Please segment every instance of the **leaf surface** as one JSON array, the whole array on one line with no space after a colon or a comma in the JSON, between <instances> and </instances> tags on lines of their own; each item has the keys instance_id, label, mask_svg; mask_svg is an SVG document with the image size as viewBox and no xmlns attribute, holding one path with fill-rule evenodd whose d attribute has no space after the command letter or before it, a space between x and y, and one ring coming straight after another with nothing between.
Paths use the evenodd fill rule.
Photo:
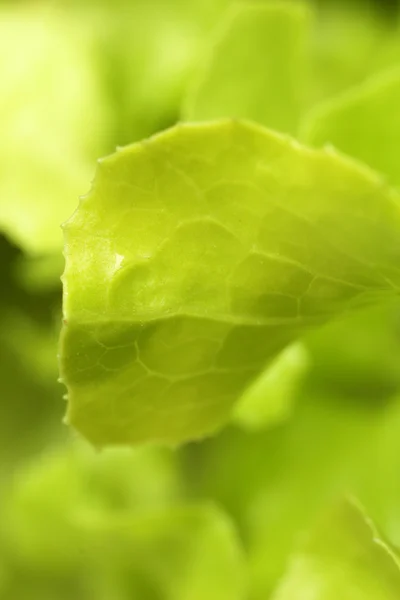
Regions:
<instances>
[{"instance_id":1,"label":"leaf surface","mask_svg":"<svg viewBox=\"0 0 400 600\"><path fill-rule=\"evenodd\" d=\"M200 70L198 78L187 99L183 117L190 120L206 120L224 117L247 118L286 133L296 133L305 100L307 67L307 35L309 31L309 15L304 6L290 3L253 4L240 6L229 12L218 35L210 54Z\"/></svg>"},{"instance_id":2,"label":"leaf surface","mask_svg":"<svg viewBox=\"0 0 400 600\"><path fill-rule=\"evenodd\" d=\"M244 561L235 530L229 518L211 504L182 505L179 473L175 454L169 450L152 447L136 451L116 449L98 454L80 444L73 443L50 451L14 472L13 478L1 495L1 508L4 522L0 534L2 557L4 561L5 589L0 588L0 598L26 597L22 591L28 589L34 598L71 597L88 600L128 600L135 597L144 600L200 600L207 598L218 600L243 600L245 586ZM43 529L44 519L49 526Z\"/></svg>"},{"instance_id":3,"label":"leaf surface","mask_svg":"<svg viewBox=\"0 0 400 600\"><path fill-rule=\"evenodd\" d=\"M87 191L92 172L92 162L104 148L109 126L109 116L90 49L91 41L81 23L70 14L59 13L44 6L21 6L16 10L1 6L0 15L0 67L2 75L2 93L0 103L0 115L2 127L2 144L0 152L0 229L24 250L33 254L61 251L62 243L60 225L77 205L79 195Z\"/></svg>"},{"instance_id":4,"label":"leaf surface","mask_svg":"<svg viewBox=\"0 0 400 600\"><path fill-rule=\"evenodd\" d=\"M252 385L246 391L236 406L234 413L234 422L246 429L256 431L265 427L272 426L286 419L290 415L295 397L302 379L306 372L309 365L309 359L307 351L301 343L295 343L283 350Z\"/></svg>"},{"instance_id":5,"label":"leaf surface","mask_svg":"<svg viewBox=\"0 0 400 600\"><path fill-rule=\"evenodd\" d=\"M110 521L99 527L95 524L93 538L89 540L100 550L94 560L92 575L100 591L111 584L112 589L129 589L133 597L148 597L139 593L138 582L145 582L153 594L148 594L149 600L155 597L164 600L245 600L246 596L244 560L236 533L229 519L219 510L208 504L174 508L147 515ZM98 573L104 573L103 577L98 578Z\"/></svg>"},{"instance_id":6,"label":"leaf surface","mask_svg":"<svg viewBox=\"0 0 400 600\"><path fill-rule=\"evenodd\" d=\"M377 5L347 2L334 2L321 4L312 42L314 50L312 63L313 77L313 104L336 96L364 82L370 77L399 64L400 52L398 25L395 20L389 21Z\"/></svg>"},{"instance_id":7,"label":"leaf surface","mask_svg":"<svg viewBox=\"0 0 400 600\"><path fill-rule=\"evenodd\" d=\"M374 526L353 503L345 502L338 507L312 531L303 548L294 558L288 572L276 594L273 596L274 600L297 600L301 598L309 600L327 600L341 598L345 600L397 600L400 596L400 572L398 559L392 550L380 537Z\"/></svg>"},{"instance_id":8,"label":"leaf surface","mask_svg":"<svg viewBox=\"0 0 400 600\"><path fill-rule=\"evenodd\" d=\"M331 152L309 150L287 138L245 122L224 121L212 124L180 126L100 161L92 192L86 197L65 227L67 267L64 276L64 328L61 347L61 373L69 391L68 421L96 445L136 443L152 439L175 443L209 434L226 421L236 400L278 352L309 328L329 320L345 309L396 294L400 283L400 215L397 195L386 187L375 174Z\"/></svg>"},{"instance_id":9,"label":"leaf surface","mask_svg":"<svg viewBox=\"0 0 400 600\"><path fill-rule=\"evenodd\" d=\"M375 77L365 83L318 107L310 113L304 124L302 137L307 143L317 146L331 144L341 151L362 161L384 174L392 185L400 186L400 69L397 68Z\"/></svg>"}]
</instances>

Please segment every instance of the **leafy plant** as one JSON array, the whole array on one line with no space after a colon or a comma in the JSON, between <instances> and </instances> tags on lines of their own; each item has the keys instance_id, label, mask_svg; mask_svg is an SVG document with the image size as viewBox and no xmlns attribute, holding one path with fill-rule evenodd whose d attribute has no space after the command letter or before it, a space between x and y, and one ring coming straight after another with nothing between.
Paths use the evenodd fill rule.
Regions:
<instances>
[{"instance_id":1,"label":"leafy plant","mask_svg":"<svg viewBox=\"0 0 400 600\"><path fill-rule=\"evenodd\" d=\"M295 1L250 3L161 1L146 4L118 0L117 7L88 1L30 8L28 4L0 6L1 43L14 45L13 59L1 61L6 93L2 108L5 140L0 208L0 228L21 250L4 241L0 273L6 292L0 300L2 394L6 400L1 410L0 599L200 600L385 599L400 598L400 575L397 548L400 544L399 418L400 412L400 206L399 177L400 135L398 111L400 49L397 23L385 21L378 13L338 2L325 8ZM90 191L64 224L63 323L59 348L59 368L67 393L66 429L57 427L60 422L54 341L58 334L58 278L61 268L58 222L72 212L78 190L88 187L93 162L101 154Z\"/></svg>"},{"instance_id":2,"label":"leafy plant","mask_svg":"<svg viewBox=\"0 0 400 600\"><path fill-rule=\"evenodd\" d=\"M143 144L129 148L100 163L93 190L66 226L66 258L62 372L70 392L69 420L97 445L153 440L180 442L210 432L226 420L234 402L274 355L308 328L333 317L348 307L393 295L399 287L400 223L399 198L373 174L331 152L314 152L245 122L227 122L208 125L182 125Z\"/></svg>"}]
</instances>

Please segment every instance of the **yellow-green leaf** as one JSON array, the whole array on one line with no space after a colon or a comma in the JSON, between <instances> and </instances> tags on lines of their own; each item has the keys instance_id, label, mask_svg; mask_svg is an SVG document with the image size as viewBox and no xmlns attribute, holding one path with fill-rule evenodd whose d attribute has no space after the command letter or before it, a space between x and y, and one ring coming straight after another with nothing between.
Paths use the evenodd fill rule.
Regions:
<instances>
[{"instance_id":1,"label":"yellow-green leaf","mask_svg":"<svg viewBox=\"0 0 400 600\"><path fill-rule=\"evenodd\" d=\"M68 421L96 445L136 443L151 440L175 443L212 433L226 421L237 399L277 353L309 328L331 319L343 310L396 294L400 284L400 217L398 197L374 173L331 152L309 150L290 139L248 123L225 121L212 124L178 126L145 142L128 147L99 163L93 188L65 227L67 265L64 277L64 328L61 347L61 372L69 393Z\"/></svg>"},{"instance_id":2,"label":"yellow-green leaf","mask_svg":"<svg viewBox=\"0 0 400 600\"><path fill-rule=\"evenodd\" d=\"M353 503L347 502L340 505L311 532L302 549L293 559L290 567L277 592L273 597L274 600L297 600L301 598L309 600L335 600L339 597L343 600L398 600L400 596L400 572L398 558L393 551L382 539L374 526Z\"/></svg>"},{"instance_id":3,"label":"yellow-green leaf","mask_svg":"<svg viewBox=\"0 0 400 600\"><path fill-rule=\"evenodd\" d=\"M228 14L209 55L199 70L199 74L185 102L184 117L189 120L205 120L224 117L252 119L269 127L288 133L296 133L307 95L307 51L309 27L309 13L305 6L294 2L240 5Z\"/></svg>"}]
</instances>

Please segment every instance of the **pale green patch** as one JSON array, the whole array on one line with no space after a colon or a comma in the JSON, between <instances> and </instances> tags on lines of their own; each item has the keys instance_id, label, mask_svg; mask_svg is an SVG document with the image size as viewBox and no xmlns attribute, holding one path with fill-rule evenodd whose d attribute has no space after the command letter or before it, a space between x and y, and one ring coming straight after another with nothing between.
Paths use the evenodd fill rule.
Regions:
<instances>
[{"instance_id":1,"label":"pale green patch","mask_svg":"<svg viewBox=\"0 0 400 600\"><path fill-rule=\"evenodd\" d=\"M83 536L83 529L94 521L102 523L118 515L132 515L166 508L177 499L179 486L173 456L170 452L155 448L132 451L128 449L114 449L97 456L92 449L79 444L69 444L56 448L49 448L44 455L26 463L15 472L12 484L3 492L1 509L4 516L4 525L2 532L5 546L23 568L60 574L78 566L81 559ZM43 528L44 519L48 526Z\"/></svg>"},{"instance_id":2,"label":"pale green patch","mask_svg":"<svg viewBox=\"0 0 400 600\"><path fill-rule=\"evenodd\" d=\"M400 69L395 69L380 75L328 102L319 106L309 114L303 125L302 137L306 142L316 146L330 144L342 151L354 157L363 161L371 167L383 173L391 184L400 185Z\"/></svg>"},{"instance_id":3,"label":"pale green patch","mask_svg":"<svg viewBox=\"0 0 400 600\"><path fill-rule=\"evenodd\" d=\"M177 443L213 432L227 420L235 401L278 353L307 329L331 319L343 310L397 293L400 282L400 215L397 195L388 189L374 173L332 152L308 150L290 139L248 123L225 121L215 124L178 126L141 144L131 146L100 162L93 188L65 227L67 267L64 276L64 327L61 346L61 373L69 392L68 421L96 445L136 443L149 440Z\"/></svg>"},{"instance_id":4,"label":"pale green patch","mask_svg":"<svg viewBox=\"0 0 400 600\"><path fill-rule=\"evenodd\" d=\"M400 572L398 558L390 547L383 541L372 522L366 518L359 508L352 503L347 502L340 505L315 527L299 552L293 559L287 573L273 598L275 600L327 600L340 598L344 600L397 600L400 596Z\"/></svg>"},{"instance_id":5,"label":"pale green patch","mask_svg":"<svg viewBox=\"0 0 400 600\"><path fill-rule=\"evenodd\" d=\"M60 286L60 280L64 266L64 260L61 252L55 253L47 253L36 256L22 255L16 264L15 273L15 277L21 287L22 287L28 292L34 294L38 294L56 289Z\"/></svg>"},{"instance_id":6,"label":"pale green patch","mask_svg":"<svg viewBox=\"0 0 400 600\"><path fill-rule=\"evenodd\" d=\"M296 133L306 99L307 87L307 52L310 18L305 6L294 2L282 3L239 5L229 12L204 63L199 70L199 75L185 102L183 115L186 120L206 120L224 117L247 118L283 132Z\"/></svg>"},{"instance_id":7,"label":"pale green patch","mask_svg":"<svg viewBox=\"0 0 400 600\"><path fill-rule=\"evenodd\" d=\"M60 449L47 450L45 455L16 471L13 480L1 496L3 523L0 534L1 548L4 555L4 598L20 598L27 589L34 598L84 598L90 600L106 599L179 600L244 600L246 584L242 551L231 521L211 504L181 505L179 477L173 452L152 447L133 452L119 449L96 455L90 449L74 444Z\"/></svg>"},{"instance_id":8,"label":"pale green patch","mask_svg":"<svg viewBox=\"0 0 400 600\"><path fill-rule=\"evenodd\" d=\"M50 440L65 433L58 427L62 417L63 407L60 401L60 387L57 382L58 370L57 359L55 350L60 327L55 328L38 323L29 315L16 307L21 303L21 296L12 288L4 291L10 294L10 302L15 301L13 310L3 305L0 309L0 483L2 475L13 468L14 462L43 447L43 440Z\"/></svg>"},{"instance_id":9,"label":"pale green patch","mask_svg":"<svg viewBox=\"0 0 400 600\"><path fill-rule=\"evenodd\" d=\"M92 577L99 594L105 589L122 590L130 589L131 593L128 597L170 600L246 600L247 596L244 560L236 534L229 519L219 510L211 505L194 505L161 511L159 513L112 521L101 527L94 523L94 535L89 539L99 551L93 562ZM137 583L145 583L150 593L143 592Z\"/></svg>"},{"instance_id":10,"label":"pale green patch","mask_svg":"<svg viewBox=\"0 0 400 600\"><path fill-rule=\"evenodd\" d=\"M378 6L371 3L355 3L344 0L340 1L322 3L313 36L313 104L333 97L351 88L364 82L367 78L388 68L398 66L400 57L399 28L395 19L389 21L378 8Z\"/></svg>"},{"instance_id":11,"label":"pale green patch","mask_svg":"<svg viewBox=\"0 0 400 600\"><path fill-rule=\"evenodd\" d=\"M1 6L0 14L0 70L2 74L2 92L0 102L1 133L2 141L0 155L0 229L24 250L34 254L58 251L62 248L62 235L60 225L77 205L79 196L87 191L93 174L93 161L102 150L109 126L109 116L91 52L91 39L80 20L44 5L32 7L20 6L18 11Z\"/></svg>"},{"instance_id":12,"label":"pale green patch","mask_svg":"<svg viewBox=\"0 0 400 600\"><path fill-rule=\"evenodd\" d=\"M306 372L309 365L309 357L306 349L301 343L295 343L285 349L249 388L240 400L234 411L234 421L249 431L262 429L264 427L273 425L289 417L295 397L302 379Z\"/></svg>"}]
</instances>

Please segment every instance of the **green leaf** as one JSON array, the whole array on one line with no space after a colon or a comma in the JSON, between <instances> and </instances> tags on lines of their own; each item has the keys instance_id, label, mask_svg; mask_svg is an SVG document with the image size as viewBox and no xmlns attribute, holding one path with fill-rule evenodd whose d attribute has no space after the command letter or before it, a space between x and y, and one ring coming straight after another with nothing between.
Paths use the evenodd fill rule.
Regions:
<instances>
[{"instance_id":1,"label":"green leaf","mask_svg":"<svg viewBox=\"0 0 400 600\"><path fill-rule=\"evenodd\" d=\"M321 3L319 14L312 41L314 49L312 63L313 76L312 89L312 96L314 104L335 96L361 83L373 74L377 74L390 67L394 67L399 64L400 54L399 29L395 19L390 21L384 17L377 3L371 3L340 1Z\"/></svg>"},{"instance_id":2,"label":"green leaf","mask_svg":"<svg viewBox=\"0 0 400 600\"><path fill-rule=\"evenodd\" d=\"M356 314L345 315L307 337L307 347L312 365L311 378L327 389L331 388L345 397L349 395L359 398L361 402L372 402L378 404L386 398L393 396L400 390L400 337L399 333L400 315L400 305L397 301L360 311Z\"/></svg>"},{"instance_id":3,"label":"green leaf","mask_svg":"<svg viewBox=\"0 0 400 600\"><path fill-rule=\"evenodd\" d=\"M2 138L0 157L0 228L16 243L30 253L37 254L62 250L62 236L60 225L77 205L79 195L86 192L92 175L92 163L102 150L109 126L109 116L91 52L91 39L82 23L72 15L44 6L18 6L18 10L4 7L0 8L0 68L2 75L2 93L0 107Z\"/></svg>"},{"instance_id":4,"label":"green leaf","mask_svg":"<svg viewBox=\"0 0 400 600\"><path fill-rule=\"evenodd\" d=\"M59 253L48 253L37 256L30 256L22 255L16 264L15 275L18 282L26 291L32 294L37 294L57 290L60 286L60 280L64 265L64 261L61 252Z\"/></svg>"},{"instance_id":5,"label":"green leaf","mask_svg":"<svg viewBox=\"0 0 400 600\"><path fill-rule=\"evenodd\" d=\"M235 402L275 355L307 329L335 317L340 311L399 292L400 228L399 198L373 173L331 152L309 150L289 139L249 123L225 121L216 124L178 126L142 144L134 145L100 162L94 186L65 227L67 267L64 276L64 328L61 347L61 372L70 394L67 420L97 446L155 440L176 443L212 432L226 421Z\"/></svg>"},{"instance_id":6,"label":"green leaf","mask_svg":"<svg viewBox=\"0 0 400 600\"><path fill-rule=\"evenodd\" d=\"M179 490L179 483L173 453L156 448L146 448L134 452L126 449L114 449L99 455L83 445L75 443L58 447L49 447L45 454L28 461L15 471L12 482L2 492L1 510L4 517L4 526L2 530L2 546L8 549L13 562L17 561L22 568L57 574L65 573L70 569L76 569L81 560L82 540L82 527L88 523L106 521L118 515L129 515L167 508L176 500ZM43 531L43 520L47 521L48 527Z\"/></svg>"},{"instance_id":7,"label":"green leaf","mask_svg":"<svg viewBox=\"0 0 400 600\"><path fill-rule=\"evenodd\" d=\"M296 343L285 349L248 389L238 403L234 412L234 421L248 430L256 430L273 425L289 416L297 389L309 365L308 353L302 344Z\"/></svg>"},{"instance_id":8,"label":"green leaf","mask_svg":"<svg viewBox=\"0 0 400 600\"><path fill-rule=\"evenodd\" d=\"M211 54L200 70L199 77L186 101L183 115L186 120L206 120L223 117L248 118L280 131L291 133L296 133L305 100L307 67L307 37L309 26L308 12L303 5L288 3L254 4L239 6L229 13L213 46Z\"/></svg>"},{"instance_id":9,"label":"green leaf","mask_svg":"<svg viewBox=\"0 0 400 600\"><path fill-rule=\"evenodd\" d=\"M312 531L303 547L293 559L290 567L277 592L273 597L274 600L296 600L303 598L314 600L335 600L339 598L346 600L397 600L400 596L400 572L398 558L390 548L381 538L373 525L353 503L347 502L339 506Z\"/></svg>"},{"instance_id":10,"label":"green leaf","mask_svg":"<svg viewBox=\"0 0 400 600\"><path fill-rule=\"evenodd\" d=\"M314 380L312 376L297 392L296 403L290 418L274 427L249 434L242 430L227 428L223 434L207 442L199 450L195 444L186 449L188 468L186 477L197 495L210 497L234 517L246 541L253 598L259 600L268 597L283 574L289 557L302 532L308 528L322 507L349 492L357 495L383 527L386 534L398 542L399 502L400 494L398 488L399 450L398 429L400 404L396 402L377 405L350 397L335 396L324 389L315 389Z\"/></svg>"},{"instance_id":11,"label":"green leaf","mask_svg":"<svg viewBox=\"0 0 400 600\"><path fill-rule=\"evenodd\" d=\"M1 495L1 508L3 523L0 534L0 545L4 567L4 592L0 586L0 598L25 598L22 592L29 590L33 598L76 598L80 600L129 600L134 597L143 600L200 600L207 598L218 600L243 600L245 584L244 561L236 534L230 520L211 504L195 504L187 506L181 504L178 473L174 453L155 447L132 451L119 449L98 454L76 443L62 448L54 449L16 471L13 478Z\"/></svg>"},{"instance_id":12,"label":"green leaf","mask_svg":"<svg viewBox=\"0 0 400 600\"><path fill-rule=\"evenodd\" d=\"M100 594L107 590L125 590L124 600L136 597L167 600L245 600L246 596L244 561L236 534L229 519L215 507L206 505L194 505L189 507L171 509L150 515L106 523L101 528L94 522L92 543L99 549L92 566L92 576ZM149 596L138 593L138 581L145 585L146 589L152 592ZM113 600L113 594L106 591L105 598Z\"/></svg>"},{"instance_id":13,"label":"green leaf","mask_svg":"<svg viewBox=\"0 0 400 600\"><path fill-rule=\"evenodd\" d=\"M296 401L289 419L275 427L249 434L238 429L228 428L219 436L201 445L193 444L184 448L187 466L186 479L190 483L192 494L211 497L229 513L233 514L247 544L252 586L252 598L259 600L267 597L284 572L288 557L303 530L307 529L321 507L334 501L343 494L352 493L363 502L371 516L376 519L385 535L396 544L400 545L400 485L398 475L400 467L400 442L399 438L400 398L370 397L376 387L367 379L369 397L344 395L340 387L346 378L346 373L341 373L332 356L330 363L336 379L330 391L326 381L320 386L318 374L311 368L296 395ZM376 351L378 362L380 353L393 351L392 345L383 345L378 337L375 349L374 325L369 340L364 332L363 341L371 346L369 352ZM348 330L342 340L342 346L347 345L354 332L348 319ZM364 368L371 369L371 361L369 356ZM356 369L361 368L352 357ZM373 320L375 311L368 311ZM340 354L341 348L338 343L336 350Z\"/></svg>"},{"instance_id":14,"label":"green leaf","mask_svg":"<svg viewBox=\"0 0 400 600\"><path fill-rule=\"evenodd\" d=\"M304 124L302 137L306 142L316 146L331 144L340 150L362 161L386 175L391 184L400 185L400 120L399 116L400 96L400 69L395 69L374 78L329 102L318 107L309 115Z\"/></svg>"},{"instance_id":15,"label":"green leaf","mask_svg":"<svg viewBox=\"0 0 400 600\"><path fill-rule=\"evenodd\" d=\"M215 22L217 22L230 0L154 0L145 3L140 0L119 0L111 5L107 0L73 0L74 10L81 13L88 29L94 30L96 41L96 52L99 58L99 71L103 79L103 86L108 98L113 125L110 148L139 140L167 127L178 119L183 94L186 82ZM67 11L71 11L71 0L63 1Z\"/></svg>"},{"instance_id":16,"label":"green leaf","mask_svg":"<svg viewBox=\"0 0 400 600\"><path fill-rule=\"evenodd\" d=\"M55 350L59 329L40 325L22 311L1 308L0 313L0 396L2 400L0 404L0 477L8 470L12 469L15 461L38 451L45 442L61 436L63 432L58 425L62 416L63 408L60 404L60 387L57 383L57 361Z\"/></svg>"}]
</instances>

